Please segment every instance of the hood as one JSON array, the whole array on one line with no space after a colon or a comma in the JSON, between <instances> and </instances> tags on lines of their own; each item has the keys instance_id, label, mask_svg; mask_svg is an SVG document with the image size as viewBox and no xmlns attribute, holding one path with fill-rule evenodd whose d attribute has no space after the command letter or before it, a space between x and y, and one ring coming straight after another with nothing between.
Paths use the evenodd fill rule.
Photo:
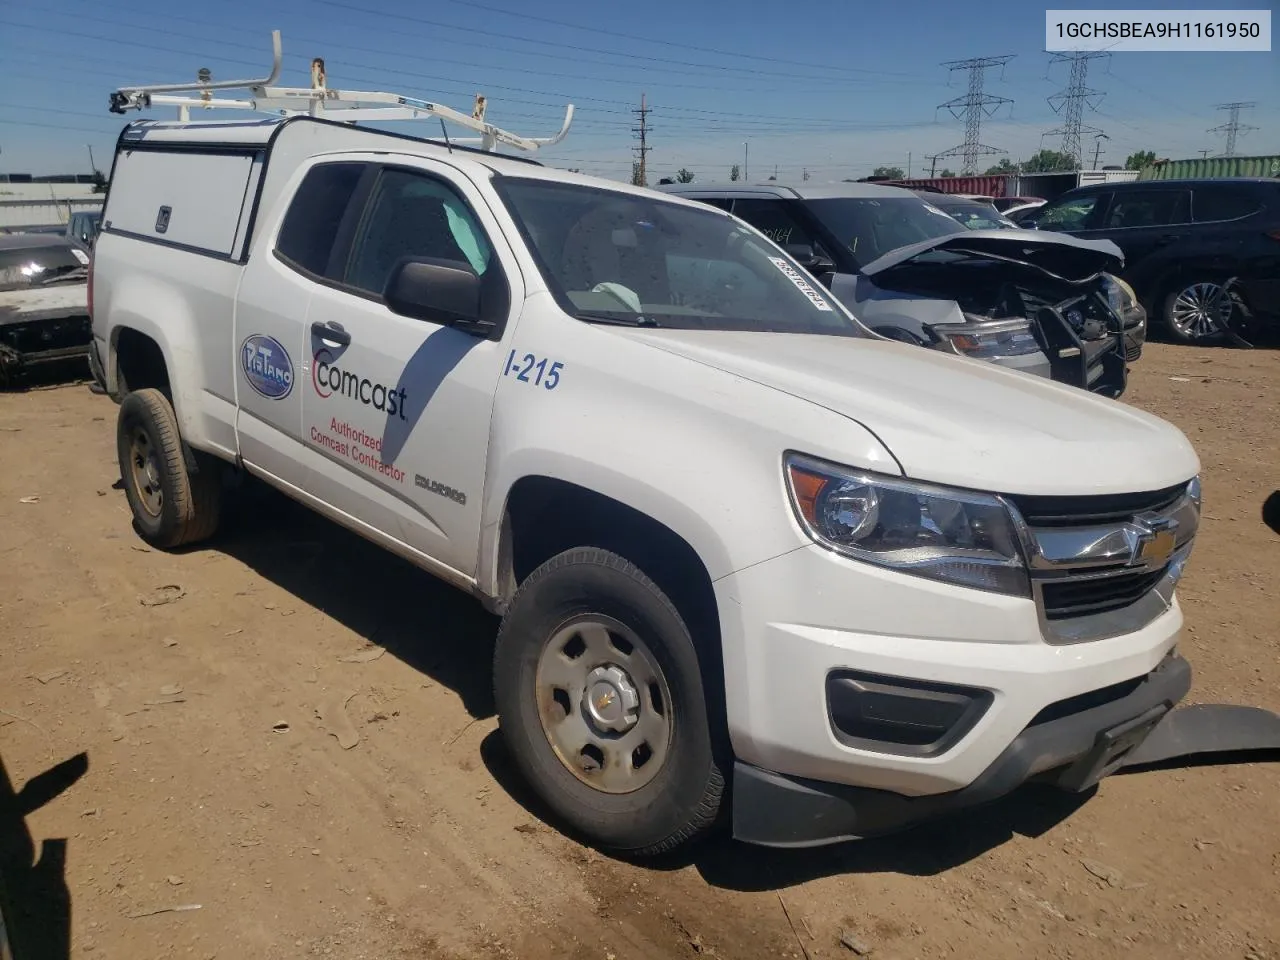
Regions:
<instances>
[{"instance_id":1,"label":"hood","mask_svg":"<svg viewBox=\"0 0 1280 960\"><path fill-rule=\"evenodd\" d=\"M1124 259L1120 249L1110 240L1092 240L1034 230L1012 229L966 230L896 248L864 266L860 271L864 276L872 277L933 251L948 251L981 255L1031 264L1061 279L1076 282L1086 280L1103 271L1114 272L1123 265Z\"/></svg>"},{"instance_id":2,"label":"hood","mask_svg":"<svg viewBox=\"0 0 1280 960\"><path fill-rule=\"evenodd\" d=\"M1079 495L1152 491L1187 481L1199 471L1199 459L1183 434L1167 422L1122 403L986 362L888 341L818 335L609 328L623 336L807 400L856 421L878 437L910 478L988 491L1016 494ZM795 444L804 453L804 428L798 424Z\"/></svg>"}]
</instances>

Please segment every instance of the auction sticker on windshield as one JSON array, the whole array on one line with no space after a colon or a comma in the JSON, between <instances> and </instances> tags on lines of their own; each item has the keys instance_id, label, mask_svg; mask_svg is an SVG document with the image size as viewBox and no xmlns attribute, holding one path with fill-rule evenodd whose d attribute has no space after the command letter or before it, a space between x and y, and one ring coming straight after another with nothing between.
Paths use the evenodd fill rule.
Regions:
<instances>
[{"instance_id":1,"label":"auction sticker on windshield","mask_svg":"<svg viewBox=\"0 0 1280 960\"><path fill-rule=\"evenodd\" d=\"M797 271L792 268L785 260L775 257L769 257L770 261L813 303L816 309L830 312L832 308Z\"/></svg>"}]
</instances>

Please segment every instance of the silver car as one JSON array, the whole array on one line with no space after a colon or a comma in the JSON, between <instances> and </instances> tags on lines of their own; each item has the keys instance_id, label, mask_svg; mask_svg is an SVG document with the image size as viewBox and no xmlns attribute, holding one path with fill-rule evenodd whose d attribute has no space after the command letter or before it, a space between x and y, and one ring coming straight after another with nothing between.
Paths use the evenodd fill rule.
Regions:
<instances>
[{"instance_id":1,"label":"silver car","mask_svg":"<svg viewBox=\"0 0 1280 960\"><path fill-rule=\"evenodd\" d=\"M765 185L673 183L657 189L717 206L748 222L798 259L869 328L884 337L988 361L1115 397L1124 391L1127 380L1125 317L1132 294L1112 276L1124 262L1115 244L1020 229L968 230L935 204L907 189L865 183L787 186L771 182Z\"/></svg>"}]
</instances>

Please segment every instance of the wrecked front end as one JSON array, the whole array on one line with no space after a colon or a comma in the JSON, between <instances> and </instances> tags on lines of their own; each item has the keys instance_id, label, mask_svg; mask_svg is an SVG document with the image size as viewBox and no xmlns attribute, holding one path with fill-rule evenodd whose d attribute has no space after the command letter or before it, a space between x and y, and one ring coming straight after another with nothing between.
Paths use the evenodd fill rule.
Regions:
<instances>
[{"instance_id":1,"label":"wrecked front end","mask_svg":"<svg viewBox=\"0 0 1280 960\"><path fill-rule=\"evenodd\" d=\"M0 292L0 386L12 385L33 369L60 362L73 361L87 356L92 336L87 300L87 284L82 280Z\"/></svg>"},{"instance_id":2,"label":"wrecked front end","mask_svg":"<svg viewBox=\"0 0 1280 960\"><path fill-rule=\"evenodd\" d=\"M1109 269L1118 269L1121 258L1106 247L1022 237L1022 231L972 232L895 251L866 266L855 280L851 308L872 330L887 326L911 331L914 343L1022 370L1109 397L1120 397L1127 384L1126 354L1133 350Z\"/></svg>"}]
</instances>

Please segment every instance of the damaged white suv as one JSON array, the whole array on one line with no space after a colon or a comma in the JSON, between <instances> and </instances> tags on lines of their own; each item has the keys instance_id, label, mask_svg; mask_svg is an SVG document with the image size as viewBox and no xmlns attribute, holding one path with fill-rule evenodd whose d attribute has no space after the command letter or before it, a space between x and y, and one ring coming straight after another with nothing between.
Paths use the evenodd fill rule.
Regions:
<instances>
[{"instance_id":1,"label":"damaged white suv","mask_svg":"<svg viewBox=\"0 0 1280 960\"><path fill-rule=\"evenodd\" d=\"M699 835L726 813L737 837L770 845L806 845L890 830L1007 792L1034 776L1080 791L1108 774L1190 688L1190 668L1175 650L1183 620L1173 591L1191 551L1199 517L1198 457L1169 423L1109 399L989 364L874 338L795 260L753 228L703 204L477 151L304 117L223 123L141 122L126 126L119 143L91 276L95 366L119 406L119 466L137 529L160 548L199 541L217 530L222 474L242 470L466 591L503 616L494 662L497 713L515 764L562 824L603 847L637 854L663 851ZM423 608L422 631L439 629Z\"/></svg>"}]
</instances>

